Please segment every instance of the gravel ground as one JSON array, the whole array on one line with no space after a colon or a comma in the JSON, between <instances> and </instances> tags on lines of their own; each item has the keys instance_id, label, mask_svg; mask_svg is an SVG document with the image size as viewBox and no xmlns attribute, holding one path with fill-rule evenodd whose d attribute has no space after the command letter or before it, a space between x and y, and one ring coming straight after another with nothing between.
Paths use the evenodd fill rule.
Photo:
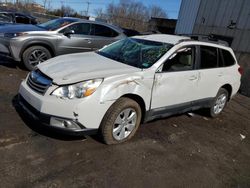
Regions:
<instances>
[{"instance_id":1,"label":"gravel ground","mask_svg":"<svg viewBox=\"0 0 250 188\"><path fill-rule=\"evenodd\" d=\"M197 114L190 116L185 114L155 121L142 125L135 136L131 141L120 145L108 146L99 141L97 137L71 137L53 132L42 127L36 122L24 117L17 107L16 97L21 80L25 78L27 72L8 59L0 57L0 177L1 187L67 187L137 187L199 187L235 187L239 188L250 187L250 99L238 94L228 105L223 113L217 118L213 119Z\"/></svg>"}]
</instances>

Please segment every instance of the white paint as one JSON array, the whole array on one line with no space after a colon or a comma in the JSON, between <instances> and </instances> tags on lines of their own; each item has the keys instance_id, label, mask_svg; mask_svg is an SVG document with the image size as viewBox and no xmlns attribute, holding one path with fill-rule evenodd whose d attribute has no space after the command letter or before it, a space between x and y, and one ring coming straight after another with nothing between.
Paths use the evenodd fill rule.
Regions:
<instances>
[{"instance_id":1,"label":"white paint","mask_svg":"<svg viewBox=\"0 0 250 188\"><path fill-rule=\"evenodd\" d=\"M187 45L204 45L213 46L225 49L233 52L230 48L209 43L194 41L187 41L179 43L177 42L184 37L164 35L149 35L139 37L139 38L177 44L171 49L149 69L143 70L117 62L101 56L93 52L60 56L50 60L45 63L37 66L42 72L52 78L54 82L60 85L73 83L96 78L104 78L103 82L91 96L79 99L62 99L50 95L52 91L59 86L54 85L49 88L44 96L36 93L27 86L26 81L22 82L19 92L33 107L43 113L61 117L75 119L74 113L78 114L78 121L87 128L98 128L106 112L115 101L124 95L129 94L139 95L145 102L146 110L187 102L208 97L215 97L220 87L225 84L229 84L233 87L232 96L238 91L240 84L240 76L238 72L238 64L230 67L213 69L184 71L168 73L156 73L165 61L177 50ZM223 76L218 78L219 72L223 72ZM152 97L152 105L150 108L151 100L151 91L153 91Z\"/></svg>"}]
</instances>

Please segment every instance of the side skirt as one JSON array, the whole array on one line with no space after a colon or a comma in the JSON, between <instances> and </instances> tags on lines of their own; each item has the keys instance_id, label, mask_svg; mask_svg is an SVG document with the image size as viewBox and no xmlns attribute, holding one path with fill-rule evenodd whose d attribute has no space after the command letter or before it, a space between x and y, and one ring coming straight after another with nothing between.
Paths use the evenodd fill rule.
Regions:
<instances>
[{"instance_id":1,"label":"side skirt","mask_svg":"<svg viewBox=\"0 0 250 188\"><path fill-rule=\"evenodd\" d=\"M155 119L159 119L167 117L178 114L182 114L187 112L197 110L203 108L207 108L211 107L213 102L214 98L205 98L207 99L202 99L190 102L174 105L163 107L152 109L146 112L144 120L144 122L148 122L153 120Z\"/></svg>"}]
</instances>

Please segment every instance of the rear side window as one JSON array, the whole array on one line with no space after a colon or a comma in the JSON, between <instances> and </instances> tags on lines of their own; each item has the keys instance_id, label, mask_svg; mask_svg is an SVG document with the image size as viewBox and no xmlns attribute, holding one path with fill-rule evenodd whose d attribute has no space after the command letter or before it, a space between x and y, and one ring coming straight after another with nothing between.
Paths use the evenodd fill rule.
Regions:
<instances>
[{"instance_id":1,"label":"rear side window","mask_svg":"<svg viewBox=\"0 0 250 188\"><path fill-rule=\"evenodd\" d=\"M0 22L13 22L13 18L11 14L5 13L0 13Z\"/></svg>"},{"instance_id":2,"label":"rear side window","mask_svg":"<svg viewBox=\"0 0 250 188\"><path fill-rule=\"evenodd\" d=\"M235 64L235 60L230 52L226 50L221 50L224 61L224 66L231 66Z\"/></svg>"},{"instance_id":3,"label":"rear side window","mask_svg":"<svg viewBox=\"0 0 250 188\"><path fill-rule=\"evenodd\" d=\"M108 37L114 37L118 36L118 33L112 29L108 27L102 25L96 24L92 24L91 33L91 35L99 36Z\"/></svg>"},{"instance_id":4,"label":"rear side window","mask_svg":"<svg viewBox=\"0 0 250 188\"><path fill-rule=\"evenodd\" d=\"M200 69L216 68L218 63L217 62L218 58L217 57L217 48L206 46L200 46L200 57L201 55L200 64Z\"/></svg>"},{"instance_id":5,"label":"rear side window","mask_svg":"<svg viewBox=\"0 0 250 188\"><path fill-rule=\"evenodd\" d=\"M15 20L16 18L16 23L30 24L28 23L30 23L30 19L27 17L20 15L16 15Z\"/></svg>"}]
</instances>

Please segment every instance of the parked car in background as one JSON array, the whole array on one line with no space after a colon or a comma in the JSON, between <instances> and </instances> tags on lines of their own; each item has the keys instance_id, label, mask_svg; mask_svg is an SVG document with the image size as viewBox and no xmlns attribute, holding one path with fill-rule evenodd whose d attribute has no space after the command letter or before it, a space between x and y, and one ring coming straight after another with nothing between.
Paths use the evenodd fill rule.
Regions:
<instances>
[{"instance_id":1,"label":"parked car in background","mask_svg":"<svg viewBox=\"0 0 250 188\"><path fill-rule=\"evenodd\" d=\"M81 20L73 18L60 18L35 26L34 30L29 31L23 27L18 26L10 28L5 28L4 32L0 27L0 51L8 54L16 61L20 62L22 61L27 69L32 70L39 64L51 58L52 57L64 54L82 52L91 51L99 49L106 45L126 37L121 28L105 23L85 20Z\"/></svg>"},{"instance_id":2,"label":"parked car in background","mask_svg":"<svg viewBox=\"0 0 250 188\"><path fill-rule=\"evenodd\" d=\"M91 52L59 56L39 65L36 70L32 71L21 84L19 92L19 102L25 111L32 117L41 121L44 125L71 133L80 133L84 134L96 132L100 133L105 143L110 144L117 144L128 140L135 134L141 122L150 121L154 119L207 107L209 114L213 117L220 115L228 101L238 92L242 70L238 64L232 49L223 45L191 40L187 37L157 34L157 35L138 36L121 40L99 50L95 52Z\"/></svg>"},{"instance_id":3,"label":"parked car in background","mask_svg":"<svg viewBox=\"0 0 250 188\"><path fill-rule=\"evenodd\" d=\"M128 37L141 35L141 33L137 31L132 29L122 28L123 31L126 36L128 36Z\"/></svg>"},{"instance_id":4,"label":"parked car in background","mask_svg":"<svg viewBox=\"0 0 250 188\"><path fill-rule=\"evenodd\" d=\"M33 25L37 24L37 19L34 17L30 15L22 13L14 12L1 12L0 10L0 26L6 24L35 24Z\"/></svg>"}]
</instances>

